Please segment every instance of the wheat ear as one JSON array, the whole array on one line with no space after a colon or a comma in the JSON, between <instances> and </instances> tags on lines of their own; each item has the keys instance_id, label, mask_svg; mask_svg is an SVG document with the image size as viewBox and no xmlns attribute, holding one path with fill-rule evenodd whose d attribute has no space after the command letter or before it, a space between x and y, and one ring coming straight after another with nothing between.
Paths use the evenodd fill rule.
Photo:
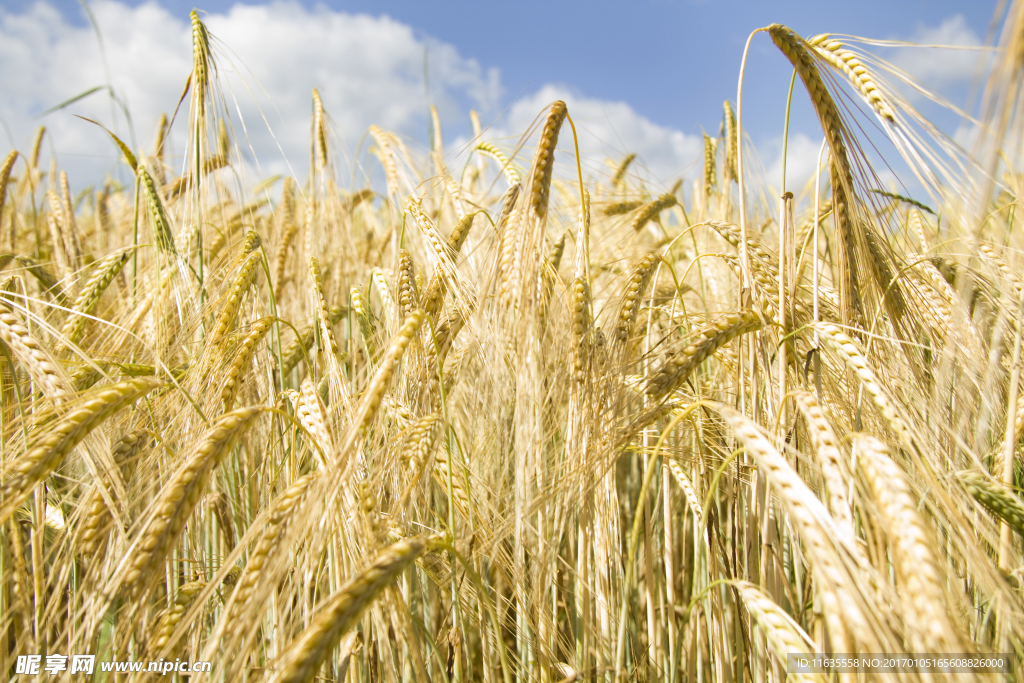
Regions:
<instances>
[{"instance_id":1,"label":"wheat ear","mask_svg":"<svg viewBox=\"0 0 1024 683\"><path fill-rule=\"evenodd\" d=\"M606 216L614 216L629 213L646 204L643 200L628 200L610 204L605 207L602 212Z\"/></svg>"},{"instance_id":2,"label":"wheat ear","mask_svg":"<svg viewBox=\"0 0 1024 683\"><path fill-rule=\"evenodd\" d=\"M386 276L380 268L375 267L371 271L371 279L380 300L384 317L389 327L397 318L397 310Z\"/></svg>"},{"instance_id":3,"label":"wheat ear","mask_svg":"<svg viewBox=\"0 0 1024 683\"><path fill-rule=\"evenodd\" d=\"M77 343L86 324L89 315L95 307L101 295L121 270L131 254L132 248L128 248L119 251L105 258L96 265L94 273L85 284L72 306L72 311L61 330L62 342L73 344Z\"/></svg>"},{"instance_id":4,"label":"wheat ear","mask_svg":"<svg viewBox=\"0 0 1024 683\"><path fill-rule=\"evenodd\" d=\"M407 486L406 493L399 499L404 502L408 494L418 481L423 469L433 450L438 434L437 428L440 423L440 417L438 413L431 413L415 422L410 429L407 444L402 454L402 462L412 473L412 478Z\"/></svg>"},{"instance_id":5,"label":"wheat ear","mask_svg":"<svg viewBox=\"0 0 1024 683\"><path fill-rule=\"evenodd\" d=\"M210 475L219 462L229 453L244 432L265 408L254 406L234 410L217 418L201 438L195 450L161 490L151 506L152 512L137 536L138 542L133 544L121 585L137 598L149 589L148 580L163 562L165 556L177 541L202 494Z\"/></svg>"},{"instance_id":6,"label":"wheat ear","mask_svg":"<svg viewBox=\"0 0 1024 683\"><path fill-rule=\"evenodd\" d=\"M99 482L88 503L80 537L82 558L93 559L103 551L103 545L112 515L101 492L98 487L104 485ZM111 456L114 462L121 470L122 476L126 478L135 468L135 457L152 442L152 435L148 429L136 429L120 438L111 448Z\"/></svg>"},{"instance_id":7,"label":"wheat ear","mask_svg":"<svg viewBox=\"0 0 1024 683\"><path fill-rule=\"evenodd\" d=\"M425 316L421 310L416 310L409 314L399 331L391 341L387 349L383 354L376 372L369 383L356 413L356 423L359 434L363 434L375 416L383 395L391 378L395 372L402 357L423 322Z\"/></svg>"},{"instance_id":8,"label":"wheat ear","mask_svg":"<svg viewBox=\"0 0 1024 683\"><path fill-rule=\"evenodd\" d=\"M912 628L916 646L923 652L958 652L960 641L956 630L947 613L944 587L947 580L938 564L933 550L935 541L919 511L919 503L914 497L903 473L888 455L887 448L878 440L868 435L858 435L855 440L858 466L878 506L893 552L893 562L902 590L908 625Z\"/></svg>"},{"instance_id":9,"label":"wheat ear","mask_svg":"<svg viewBox=\"0 0 1024 683\"><path fill-rule=\"evenodd\" d=\"M849 486L837 436L813 394L798 391L795 396L796 403L807 421L808 427L821 470L829 508L838 526L847 536L848 541L853 542L854 537L853 515L846 494Z\"/></svg>"},{"instance_id":10,"label":"wheat ear","mask_svg":"<svg viewBox=\"0 0 1024 683\"><path fill-rule=\"evenodd\" d=\"M350 307L357 321L366 349L368 358L373 358L375 354L374 329L370 316L369 306L358 287L350 287Z\"/></svg>"},{"instance_id":11,"label":"wheat ear","mask_svg":"<svg viewBox=\"0 0 1024 683\"><path fill-rule=\"evenodd\" d=\"M661 212L678 204L678 200L674 194L666 193L642 206L632 222L631 226L634 231L639 232L646 224L652 220L658 220Z\"/></svg>"},{"instance_id":12,"label":"wheat ear","mask_svg":"<svg viewBox=\"0 0 1024 683\"><path fill-rule=\"evenodd\" d=\"M504 153L492 144L485 142L479 142L475 149L479 151L484 155L493 159L501 165L501 169L510 185L518 185L521 181L521 176Z\"/></svg>"},{"instance_id":13,"label":"wheat ear","mask_svg":"<svg viewBox=\"0 0 1024 683\"><path fill-rule=\"evenodd\" d=\"M232 282L226 295L223 307L210 335L210 344L215 344L224 338L233 326L244 295L255 280L262 257L261 251L254 251L245 258Z\"/></svg>"},{"instance_id":14,"label":"wheat ear","mask_svg":"<svg viewBox=\"0 0 1024 683\"><path fill-rule=\"evenodd\" d=\"M536 149L532 174L529 204L538 218L544 219L547 214L550 188L554 162L554 154L560 128L568 113L566 104L559 99L551 105Z\"/></svg>"},{"instance_id":15,"label":"wheat ear","mask_svg":"<svg viewBox=\"0 0 1024 683\"><path fill-rule=\"evenodd\" d=\"M762 323L760 317L755 313L746 311L741 313L725 315L709 327L702 330L697 339L682 349L674 349L668 352L661 367L647 384L646 393L659 398L666 396L679 387L696 368L722 346L738 336L761 328Z\"/></svg>"},{"instance_id":16,"label":"wheat ear","mask_svg":"<svg viewBox=\"0 0 1024 683\"><path fill-rule=\"evenodd\" d=\"M838 245L837 256L840 285L840 295L844 324L859 323L863 318L863 311L858 280L856 273L857 261L852 205L853 179L845 138L845 128L838 108L829 93L805 42L789 28L778 24L767 27L773 41L795 68L809 94L827 139L832 156L831 172L832 178L834 215Z\"/></svg>"},{"instance_id":17,"label":"wheat ear","mask_svg":"<svg viewBox=\"0 0 1024 683\"><path fill-rule=\"evenodd\" d=\"M411 256L407 250L403 249L399 251L398 264L398 313L404 321L418 306L418 297L413 263Z\"/></svg>"},{"instance_id":18,"label":"wheat ear","mask_svg":"<svg viewBox=\"0 0 1024 683\"><path fill-rule=\"evenodd\" d=\"M735 581L731 583L740 596L746 609L762 629L780 661L786 660L788 654L803 653L816 653L817 649L807 633L776 603L757 586L745 581ZM828 679L825 675L816 673L793 673L788 676L797 681L807 681L815 683L827 683Z\"/></svg>"},{"instance_id":19,"label":"wheat ear","mask_svg":"<svg viewBox=\"0 0 1024 683\"><path fill-rule=\"evenodd\" d=\"M441 307L449 285L448 277L444 272L439 270L433 277L425 290L422 298L424 311L429 315L434 315ZM468 235L477 212L472 212L462 217L453 229L447 240L447 251L439 254L439 258L447 258L447 254L458 254Z\"/></svg>"},{"instance_id":20,"label":"wheat ear","mask_svg":"<svg viewBox=\"0 0 1024 683\"><path fill-rule=\"evenodd\" d=\"M314 317L300 332L297 337L288 344L282 352L282 375L287 376L298 364L315 341L315 327L318 323ZM331 328L349 313L348 306L334 305L329 308L328 312Z\"/></svg>"},{"instance_id":21,"label":"wheat ear","mask_svg":"<svg viewBox=\"0 0 1024 683\"><path fill-rule=\"evenodd\" d=\"M723 168L722 167L723 185L723 195L730 182L738 179L737 165L738 145L737 123L734 111L730 102L726 100L723 104L723 135L726 143Z\"/></svg>"},{"instance_id":22,"label":"wheat ear","mask_svg":"<svg viewBox=\"0 0 1024 683\"><path fill-rule=\"evenodd\" d=\"M623 344L628 341L632 333L644 295L653 275L653 267L658 261L658 256L654 254L646 254L640 258L627 280L625 292L619 309L616 327L616 339Z\"/></svg>"},{"instance_id":23,"label":"wheat ear","mask_svg":"<svg viewBox=\"0 0 1024 683\"><path fill-rule=\"evenodd\" d=\"M63 275L67 275L75 268L65 232L63 209L59 200L55 193L47 192L45 197L49 206L49 210L46 215L47 225L50 233L52 248L52 255L58 271Z\"/></svg>"},{"instance_id":24,"label":"wheat ear","mask_svg":"<svg viewBox=\"0 0 1024 683\"><path fill-rule=\"evenodd\" d=\"M382 552L369 567L351 579L337 592L326 600L311 624L289 645L279 661L269 683L308 683L314 680L319 669L340 640L355 624L363 612L396 577L423 555L439 546L436 538L419 537L400 541Z\"/></svg>"},{"instance_id":25,"label":"wheat ear","mask_svg":"<svg viewBox=\"0 0 1024 683\"><path fill-rule=\"evenodd\" d=\"M266 527L249 557L244 570L235 587L232 604L227 614L227 622L238 633L247 625L241 618L244 610L250 607L247 603L263 574L264 566L274 550L278 547L282 536L287 530L292 520L292 513L304 500L311 484L318 475L312 473L296 479L277 499L270 510Z\"/></svg>"},{"instance_id":26,"label":"wheat ear","mask_svg":"<svg viewBox=\"0 0 1024 683\"><path fill-rule=\"evenodd\" d=\"M819 588L825 617L834 652L850 652L850 635L869 647L876 645L881 639L862 608L855 582L846 569L837 548L837 539L841 538L826 510L782 455L754 422L728 406L717 404L717 410L735 431L737 437L758 465L789 514L795 529L803 541L805 552Z\"/></svg>"},{"instance_id":27,"label":"wheat ear","mask_svg":"<svg viewBox=\"0 0 1024 683\"><path fill-rule=\"evenodd\" d=\"M161 190L168 200L173 202L177 198L191 186L195 183L196 174L190 172L183 175L162 186ZM218 154L203 161L198 177L203 177L215 171L228 165L228 159L226 155Z\"/></svg>"},{"instance_id":28,"label":"wheat ear","mask_svg":"<svg viewBox=\"0 0 1024 683\"><path fill-rule=\"evenodd\" d=\"M1020 535L1024 538L1024 505L1018 497L1001 485L995 483L983 475L972 472L962 472L957 475L966 491L976 500L1016 531Z\"/></svg>"},{"instance_id":29,"label":"wheat ear","mask_svg":"<svg viewBox=\"0 0 1024 683\"><path fill-rule=\"evenodd\" d=\"M281 198L281 226L282 234L275 264L275 279L276 287L280 287L284 280L284 272L290 247L298 234L299 224L295 215L295 181L289 176L283 183Z\"/></svg>"},{"instance_id":30,"label":"wheat ear","mask_svg":"<svg viewBox=\"0 0 1024 683\"><path fill-rule=\"evenodd\" d=\"M210 87L211 53L207 28L200 18L197 12L193 10L190 15L192 33L193 53L193 93L195 105L195 116L198 121L205 123L205 112L206 98Z\"/></svg>"},{"instance_id":31,"label":"wheat ear","mask_svg":"<svg viewBox=\"0 0 1024 683\"><path fill-rule=\"evenodd\" d=\"M844 44L838 40L834 40L827 34L812 37L808 42L822 58L835 68L845 74L876 113L890 123L894 123L894 113L892 108L880 92L875 79L855 53L845 48Z\"/></svg>"},{"instance_id":32,"label":"wheat ear","mask_svg":"<svg viewBox=\"0 0 1024 683\"><path fill-rule=\"evenodd\" d=\"M400 181L395 153L393 148L394 142L390 134L373 124L368 131L377 143L380 150L380 158L384 167L388 192L391 197L396 200L400 189Z\"/></svg>"},{"instance_id":33,"label":"wheat ear","mask_svg":"<svg viewBox=\"0 0 1024 683\"><path fill-rule=\"evenodd\" d=\"M716 167L717 140L709 136L705 133L703 137L704 141L704 190L705 196L710 196L716 185L716 178L717 174Z\"/></svg>"},{"instance_id":34,"label":"wheat ear","mask_svg":"<svg viewBox=\"0 0 1024 683\"><path fill-rule=\"evenodd\" d=\"M136 171L138 176L155 234L156 243L160 249L171 254L176 254L173 232L164 204L154 180L150 174L144 167L140 166Z\"/></svg>"},{"instance_id":35,"label":"wheat ear","mask_svg":"<svg viewBox=\"0 0 1024 683\"><path fill-rule=\"evenodd\" d=\"M14 164L18 156L18 152L12 150L4 159L0 167L0 217L2 217L4 207L7 194L7 187Z\"/></svg>"},{"instance_id":36,"label":"wheat ear","mask_svg":"<svg viewBox=\"0 0 1024 683\"><path fill-rule=\"evenodd\" d=\"M0 489L0 497L3 501L0 514L0 524L4 523L38 483L42 482L89 433L112 415L161 385L160 381L150 378L141 378L106 386L92 392L75 408L63 416L36 441L30 445L26 453L12 464Z\"/></svg>"},{"instance_id":37,"label":"wheat ear","mask_svg":"<svg viewBox=\"0 0 1024 683\"><path fill-rule=\"evenodd\" d=\"M856 343L842 332L839 327L831 323L823 323L816 327L838 351L847 364L857 375L865 389L889 425L909 450L916 450L915 439L906 422L900 417L895 406L881 386L875 374L868 365L867 360Z\"/></svg>"},{"instance_id":38,"label":"wheat ear","mask_svg":"<svg viewBox=\"0 0 1024 683\"><path fill-rule=\"evenodd\" d=\"M37 382L45 395L56 402L68 396L68 383L57 364L39 342L28 330L17 315L0 302L0 340L4 341L17 359L26 366L33 381Z\"/></svg>"},{"instance_id":39,"label":"wheat ear","mask_svg":"<svg viewBox=\"0 0 1024 683\"><path fill-rule=\"evenodd\" d=\"M152 643L147 645L147 651L155 655L163 650L188 608L207 585L205 581L192 581L181 586L176 593L174 601L161 616L157 623Z\"/></svg>"},{"instance_id":40,"label":"wheat ear","mask_svg":"<svg viewBox=\"0 0 1024 683\"><path fill-rule=\"evenodd\" d=\"M277 319L269 316L257 320L241 343L225 374L220 396L224 406L225 411L231 410L240 385L243 380L246 367L254 352L256 347L264 337Z\"/></svg>"},{"instance_id":41,"label":"wheat ear","mask_svg":"<svg viewBox=\"0 0 1024 683\"><path fill-rule=\"evenodd\" d=\"M294 406L297 419L309 433L315 441L314 456L318 461L321 467L326 468L328 463L322 458L332 456L334 448L334 439L326 418L326 410L312 382L307 378L302 382L298 396Z\"/></svg>"}]
</instances>

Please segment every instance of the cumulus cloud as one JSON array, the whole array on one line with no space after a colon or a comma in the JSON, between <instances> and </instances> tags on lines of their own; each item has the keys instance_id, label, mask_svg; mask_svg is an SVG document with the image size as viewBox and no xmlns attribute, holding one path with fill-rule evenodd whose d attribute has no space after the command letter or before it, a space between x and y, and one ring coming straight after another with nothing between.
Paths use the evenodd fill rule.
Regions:
<instances>
[{"instance_id":1,"label":"cumulus cloud","mask_svg":"<svg viewBox=\"0 0 1024 683\"><path fill-rule=\"evenodd\" d=\"M937 26L922 26L911 35L908 41L924 47L906 47L896 49L891 61L914 78L931 87L942 87L968 81L977 74L979 61L985 53L977 50L954 49L969 47L977 48L983 44L982 40L963 16L958 14L945 19ZM951 49L942 49L938 46L945 46Z\"/></svg>"},{"instance_id":2,"label":"cumulus cloud","mask_svg":"<svg viewBox=\"0 0 1024 683\"><path fill-rule=\"evenodd\" d=\"M787 182L787 189L798 196L812 178L817 165L822 143L822 138L814 139L802 133L791 134L788 141L786 170ZM782 161L781 150L782 142L781 137L771 142L770 149L776 157L767 171L767 181L773 187L778 187L781 181L782 169ZM822 176L826 179L822 182L827 182L827 176ZM824 161L828 159L826 154Z\"/></svg>"},{"instance_id":3,"label":"cumulus cloud","mask_svg":"<svg viewBox=\"0 0 1024 683\"><path fill-rule=\"evenodd\" d=\"M484 120L498 122L489 134L519 135L551 100L565 98L579 128L584 156L617 158L636 151L652 176L669 181L700 155L699 140L655 124L627 104L585 97L567 87L546 85L504 109L500 72L459 53L454 46L416 33L412 27L387 17L352 14L279 1L257 6L236 5L225 13L205 15L218 67L222 109L229 113L232 129L249 164L258 162L260 175L283 172L305 175L308 158L312 88L318 88L329 116L337 159L345 166L371 123L418 142L427 142L429 101L437 104L443 122L457 122L445 137L467 137L469 108L477 108ZM174 15L153 0L132 8L115 0L95 0L90 4L103 38L105 61L92 27L80 17L66 15L52 3L40 1L17 13L0 8L0 113L14 147L26 151L35 126L46 124L51 146L77 186L96 181L119 165L117 152L101 130L73 116L77 114L102 122L128 142L131 136L123 113L102 90L64 109L36 118L48 109L95 86L109 83L130 111L137 147L151 148L154 127L161 112L172 113L191 70L191 28L187 17ZM188 112L180 112L172 136L172 153L183 154ZM429 100L424 81L425 54L428 66Z\"/></svg>"}]
</instances>

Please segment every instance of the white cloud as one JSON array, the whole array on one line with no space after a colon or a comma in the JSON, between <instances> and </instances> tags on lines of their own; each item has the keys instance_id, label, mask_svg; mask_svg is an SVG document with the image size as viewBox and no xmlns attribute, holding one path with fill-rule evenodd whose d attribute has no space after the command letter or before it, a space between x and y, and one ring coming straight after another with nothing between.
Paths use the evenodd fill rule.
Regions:
<instances>
[{"instance_id":1,"label":"white cloud","mask_svg":"<svg viewBox=\"0 0 1024 683\"><path fill-rule=\"evenodd\" d=\"M498 71L459 54L455 46L418 35L411 27L384 16L356 15L281 1L255 6L236 5L225 14L203 15L211 34L225 104L242 152L259 160L261 174L292 172L304 177L308 163L312 88L318 88L330 118L337 159L343 166L371 123L418 141L426 141L428 102L423 83L424 53L428 52L430 92L451 139L468 131L468 108L478 108L484 121L499 119L503 92ZM15 148L27 151L33 131L41 123L46 125L60 164L79 188L119 166L116 150L101 130L71 115L78 114L104 122L128 142L128 128L102 92L36 121L35 117L56 104L107 81L95 34L89 23L72 21L51 3L40 1L17 14L0 8L0 114L10 131ZM132 8L114 0L93 0L91 6L103 36L111 84L130 106L138 147L151 148L154 126L161 112L172 113L191 69L191 28L187 16L176 16L153 1ZM550 100L565 98L581 134L581 151L595 163L636 151L651 175L668 183L700 155L700 140L650 122L627 104L584 97L568 88L545 84L539 91L515 102L499 120L500 129L519 136ZM182 108L172 138L173 152L182 154L188 113Z\"/></svg>"},{"instance_id":2,"label":"white cloud","mask_svg":"<svg viewBox=\"0 0 1024 683\"><path fill-rule=\"evenodd\" d=\"M792 191L797 196L804 190L807 183L813 178L813 174L817 164L822 142L820 138L816 140L802 133L797 133L790 136L787 146L786 164L787 190ZM766 178L770 186L778 188L782 174L781 137L770 145L773 150L777 149L776 156L768 170ZM823 168L828 159L827 154L823 158ZM827 175L823 175L823 183L827 182Z\"/></svg>"},{"instance_id":3,"label":"white cloud","mask_svg":"<svg viewBox=\"0 0 1024 683\"><path fill-rule=\"evenodd\" d=\"M952 49L938 49L931 47L907 47L897 49L890 61L924 84L934 87L941 87L971 80L977 73L979 59L986 53L976 50ZM937 26L921 27L914 32L908 41L923 46L979 47L984 43L963 16L958 14L944 20Z\"/></svg>"},{"instance_id":4,"label":"white cloud","mask_svg":"<svg viewBox=\"0 0 1024 683\"><path fill-rule=\"evenodd\" d=\"M486 71L474 60L461 57L452 45L417 38L411 28L388 18L345 14L324 9L308 10L295 3L277 2L262 6L234 6L228 13L204 16L212 37L224 98L235 134L249 139L240 143L244 150L251 145L265 172L285 170L278 143L300 176L308 155L311 90L319 88L336 140L355 145L371 123L415 138L426 129L427 100L423 82L424 47L429 49L430 85L443 119L456 117L470 106L485 110L495 109L501 92L497 69ZM56 104L106 81L100 50L91 26L74 24L51 5L41 1L20 14L0 11L0 115L10 129L16 148L26 149L35 126L46 124L62 166L92 176L116 166L116 151L100 130L72 116L77 113L111 125L111 105L103 92L36 121L34 117ZM159 113L173 111L191 69L191 30L187 17L176 17L152 1L134 8L109 0L99 0L91 5L103 35L113 88L128 102L140 146L149 147ZM181 112L176 125L179 154L188 112ZM122 115L120 125L113 126L127 142L129 135Z\"/></svg>"}]
</instances>

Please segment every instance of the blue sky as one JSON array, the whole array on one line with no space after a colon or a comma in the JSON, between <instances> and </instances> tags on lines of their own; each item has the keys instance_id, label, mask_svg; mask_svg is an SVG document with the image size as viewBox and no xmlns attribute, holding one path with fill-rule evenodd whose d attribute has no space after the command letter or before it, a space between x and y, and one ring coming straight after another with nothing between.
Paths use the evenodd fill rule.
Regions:
<instances>
[{"instance_id":1,"label":"blue sky","mask_svg":"<svg viewBox=\"0 0 1024 683\"><path fill-rule=\"evenodd\" d=\"M680 174L692 178L701 131L717 134L724 99L735 99L742 49L751 30L777 21L806 36L827 32L891 40L969 44L987 40L996 1L781 2L641 0L629 3L572 0L502 2L454 0L300 3L237 3L211 0L200 4L217 43L234 128L249 141L242 153L260 160L258 172L303 171L308 147L309 89L319 87L331 116L340 154L353 152L370 123L392 128L413 142L426 142L427 126L422 57L427 54L430 97L441 108L446 143L463 141L469 134L468 109L477 108L491 136L511 143L551 98L564 96L583 120L586 153L597 163L633 150L667 186ZM6 0L0 11L0 90L10 95L0 100L0 114L16 146L24 149L40 112L107 79L95 38L77 1L62 0L46 3ZM105 40L112 85L130 103L138 145L149 145L157 113L172 109L189 70L187 23L192 1L89 0ZM754 39L747 69L744 125L769 169L776 163L791 69L764 33ZM71 113L95 116L128 134L123 121L113 121L109 101L96 96L41 120L53 131L50 150L79 177L91 180L118 163L108 143ZM969 100L977 52L870 48L962 106ZM811 110L798 86L791 128L794 173L799 175L821 138ZM952 134L960 121L920 102ZM10 146L4 134L0 148Z\"/></svg>"}]
</instances>

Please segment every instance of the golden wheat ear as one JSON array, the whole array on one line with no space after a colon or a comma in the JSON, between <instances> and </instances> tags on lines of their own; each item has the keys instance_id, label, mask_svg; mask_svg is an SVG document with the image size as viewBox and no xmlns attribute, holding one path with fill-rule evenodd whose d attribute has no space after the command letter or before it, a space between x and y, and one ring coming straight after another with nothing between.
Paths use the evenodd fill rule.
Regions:
<instances>
[{"instance_id":1,"label":"golden wheat ear","mask_svg":"<svg viewBox=\"0 0 1024 683\"><path fill-rule=\"evenodd\" d=\"M323 604L312 624L290 643L278 662L270 679L271 683L307 683L313 680L325 660L341 639L355 624L364 611L397 576L422 556L438 547L438 537L419 537L398 542L382 552L370 566L353 578Z\"/></svg>"},{"instance_id":2,"label":"golden wheat ear","mask_svg":"<svg viewBox=\"0 0 1024 683\"><path fill-rule=\"evenodd\" d=\"M149 582L154 573L159 573L168 552L178 541L188 520L203 494L214 469L227 456L244 433L265 409L259 405L234 410L217 418L203 435L192 452L163 488L150 506L148 515L130 548L132 554L123 559L124 570L115 574L109 596L124 592L138 598L146 595L154 588Z\"/></svg>"},{"instance_id":3,"label":"golden wheat ear","mask_svg":"<svg viewBox=\"0 0 1024 683\"><path fill-rule=\"evenodd\" d=\"M142 378L102 387L89 393L81 403L62 416L30 445L26 453L14 460L7 471L0 492L0 497L3 501L0 511L0 523L5 522L31 493L33 488L51 474L80 442L108 418L160 386L163 382L150 378Z\"/></svg>"}]
</instances>

